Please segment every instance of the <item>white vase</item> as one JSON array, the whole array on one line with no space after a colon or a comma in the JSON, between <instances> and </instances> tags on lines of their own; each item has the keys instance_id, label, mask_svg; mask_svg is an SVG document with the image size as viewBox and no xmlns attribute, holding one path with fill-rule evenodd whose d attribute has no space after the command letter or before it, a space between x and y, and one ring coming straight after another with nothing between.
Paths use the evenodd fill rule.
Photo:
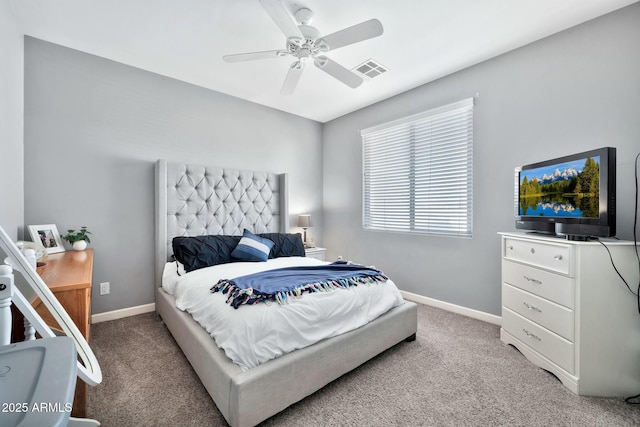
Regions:
<instances>
[{"instance_id":1,"label":"white vase","mask_svg":"<svg viewBox=\"0 0 640 427\"><path fill-rule=\"evenodd\" d=\"M81 251L86 249L87 247L87 242L84 240L78 240L80 241L75 241L72 245L73 249L77 251Z\"/></svg>"}]
</instances>

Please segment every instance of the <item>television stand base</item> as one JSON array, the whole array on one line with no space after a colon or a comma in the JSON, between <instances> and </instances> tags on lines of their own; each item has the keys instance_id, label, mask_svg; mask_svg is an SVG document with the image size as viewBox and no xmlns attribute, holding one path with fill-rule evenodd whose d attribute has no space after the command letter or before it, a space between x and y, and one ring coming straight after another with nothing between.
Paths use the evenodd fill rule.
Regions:
<instances>
[{"instance_id":1,"label":"television stand base","mask_svg":"<svg viewBox=\"0 0 640 427\"><path fill-rule=\"evenodd\" d=\"M565 236L566 240L575 241L588 241L592 239L591 236L575 235L567 235Z\"/></svg>"},{"instance_id":2,"label":"television stand base","mask_svg":"<svg viewBox=\"0 0 640 427\"><path fill-rule=\"evenodd\" d=\"M527 231L526 234L554 238L562 239L572 241L583 241L598 240L598 238L596 237L584 235L564 234L558 234L551 232L537 231Z\"/></svg>"}]
</instances>

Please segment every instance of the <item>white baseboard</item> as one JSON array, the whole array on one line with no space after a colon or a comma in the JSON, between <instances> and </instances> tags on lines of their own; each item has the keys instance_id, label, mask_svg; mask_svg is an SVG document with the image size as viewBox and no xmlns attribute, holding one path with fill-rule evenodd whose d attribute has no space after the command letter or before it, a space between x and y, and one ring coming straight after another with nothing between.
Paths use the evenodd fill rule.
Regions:
<instances>
[{"instance_id":1,"label":"white baseboard","mask_svg":"<svg viewBox=\"0 0 640 427\"><path fill-rule=\"evenodd\" d=\"M401 291L402 297L408 300L443 309L444 310L452 312L476 319L501 326L502 322L500 316L495 315L461 306L434 299L405 291Z\"/></svg>"},{"instance_id":2,"label":"white baseboard","mask_svg":"<svg viewBox=\"0 0 640 427\"><path fill-rule=\"evenodd\" d=\"M155 303L148 304L132 307L101 313L96 314L91 316L91 323L94 324L107 321L128 317L136 315L150 312L155 311Z\"/></svg>"}]
</instances>

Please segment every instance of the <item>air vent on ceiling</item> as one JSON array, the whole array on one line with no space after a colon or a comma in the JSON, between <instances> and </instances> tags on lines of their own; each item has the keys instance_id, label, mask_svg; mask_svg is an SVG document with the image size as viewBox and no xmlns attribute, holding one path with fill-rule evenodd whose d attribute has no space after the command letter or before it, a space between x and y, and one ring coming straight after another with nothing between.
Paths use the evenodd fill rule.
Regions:
<instances>
[{"instance_id":1,"label":"air vent on ceiling","mask_svg":"<svg viewBox=\"0 0 640 427\"><path fill-rule=\"evenodd\" d=\"M355 67L352 71L360 74L370 79L380 75L388 71L388 69L379 63L372 59L370 59Z\"/></svg>"}]
</instances>

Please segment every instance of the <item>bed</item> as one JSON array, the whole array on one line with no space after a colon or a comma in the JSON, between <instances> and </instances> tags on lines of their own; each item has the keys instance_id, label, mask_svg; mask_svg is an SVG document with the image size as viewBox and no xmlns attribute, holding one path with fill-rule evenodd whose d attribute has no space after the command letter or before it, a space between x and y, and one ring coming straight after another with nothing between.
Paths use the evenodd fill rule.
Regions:
<instances>
[{"instance_id":1,"label":"bed","mask_svg":"<svg viewBox=\"0 0 640 427\"><path fill-rule=\"evenodd\" d=\"M241 235L245 229L255 233L287 233L288 227L287 175L270 173L217 168L159 160L156 165L156 246L155 250L156 310L163 320L227 422L234 427L252 426L257 424L316 391L380 353L404 340L414 340L417 327L417 306L406 301L357 329L328 338L247 369L231 361L206 330L187 313L176 308L176 298L162 289L162 279L167 263L172 258L172 239L178 236L227 235Z\"/></svg>"}]
</instances>

